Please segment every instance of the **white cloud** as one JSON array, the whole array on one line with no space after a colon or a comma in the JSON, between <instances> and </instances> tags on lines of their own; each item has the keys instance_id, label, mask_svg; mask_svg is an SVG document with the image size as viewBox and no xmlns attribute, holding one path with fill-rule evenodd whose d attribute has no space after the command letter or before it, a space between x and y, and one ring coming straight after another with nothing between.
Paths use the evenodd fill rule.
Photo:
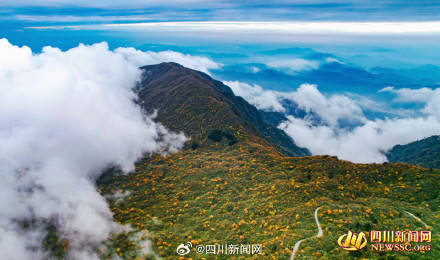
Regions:
<instances>
[{"instance_id":1,"label":"white cloud","mask_svg":"<svg viewBox=\"0 0 440 260\"><path fill-rule=\"evenodd\" d=\"M394 91L394 87L390 86L389 86L387 87L386 87L378 91L379 92L392 92L393 89Z\"/></svg>"},{"instance_id":2,"label":"white cloud","mask_svg":"<svg viewBox=\"0 0 440 260\"><path fill-rule=\"evenodd\" d=\"M285 71L286 73L295 74L299 72L308 71L314 70L319 68L322 64L327 63L338 63L342 64L344 63L332 57L326 57L325 61L313 60L308 60L301 58L280 59L276 60L271 60L266 62L262 61L268 66L277 69Z\"/></svg>"},{"instance_id":3,"label":"white cloud","mask_svg":"<svg viewBox=\"0 0 440 260\"><path fill-rule=\"evenodd\" d=\"M107 196L107 198L115 200L116 203L117 201L117 203L122 201L127 197L131 195L131 192L127 190L124 192L122 192L119 190L113 194Z\"/></svg>"},{"instance_id":4,"label":"white cloud","mask_svg":"<svg viewBox=\"0 0 440 260\"><path fill-rule=\"evenodd\" d=\"M296 145L308 148L314 154L324 154L335 155L342 159L363 163L382 162L387 161L386 156L382 153L387 151L397 144L404 144L440 133L440 122L432 116L424 118L393 119L368 121L352 130L345 130L323 125L315 126L306 120L295 118L289 116L288 121L281 123L280 128L282 129L295 140Z\"/></svg>"},{"instance_id":5,"label":"white cloud","mask_svg":"<svg viewBox=\"0 0 440 260\"><path fill-rule=\"evenodd\" d=\"M186 67L204 72L208 74L210 69L216 69L220 68L221 64L215 62L208 58L204 57L187 55L177 52L172 51L150 52L152 51L143 52L130 47L128 48L118 48L114 51L123 55L132 62L138 65L138 66L156 64L162 62L176 62Z\"/></svg>"},{"instance_id":6,"label":"white cloud","mask_svg":"<svg viewBox=\"0 0 440 260\"><path fill-rule=\"evenodd\" d=\"M282 92L266 90L259 86L238 82L224 82L231 87L235 94L241 96L258 108L274 111L283 112L289 111L283 105L283 100L289 100L305 113L304 118L296 118L290 115L287 121L282 123L279 127L295 140L296 145L307 148L314 154L324 154L335 155L342 159L366 163L387 161L384 152L399 144L404 144L440 133L440 96L437 90L421 89L415 90L386 88L381 91L392 91L399 94L398 100L426 102L425 106L422 110L423 116L414 117L408 116L406 117L370 120L365 117L360 103L369 106L375 106L379 104L364 97L360 100L341 95L324 96L318 89L316 85L302 84L297 90L290 92ZM355 127L344 127L345 122ZM380 107L374 109L379 111Z\"/></svg>"},{"instance_id":7,"label":"white cloud","mask_svg":"<svg viewBox=\"0 0 440 260\"><path fill-rule=\"evenodd\" d=\"M3 5L8 6L32 6L65 7L77 6L98 7L108 7L115 8L115 7L124 9L136 7L161 7L164 5L163 1L157 0L151 0L147 1L141 0L115 0L111 2L103 0L90 1L80 0L15 0L3 0ZM205 1L197 0L171 0L166 2L166 6L171 7L178 7L184 5L196 5L200 6L201 4L206 7L214 5L216 4L208 3L208 5Z\"/></svg>"},{"instance_id":8,"label":"white cloud","mask_svg":"<svg viewBox=\"0 0 440 260\"><path fill-rule=\"evenodd\" d=\"M344 63L337 59L332 57L327 57L326 60L327 63L337 63L344 64Z\"/></svg>"},{"instance_id":9,"label":"white cloud","mask_svg":"<svg viewBox=\"0 0 440 260\"><path fill-rule=\"evenodd\" d=\"M251 66L251 71L254 73L256 73L260 71L260 69L259 68L255 66Z\"/></svg>"},{"instance_id":10,"label":"white cloud","mask_svg":"<svg viewBox=\"0 0 440 260\"><path fill-rule=\"evenodd\" d=\"M316 85L306 84L302 84L297 90L292 92L283 94L282 96L296 103L299 107L309 114L312 113L317 114L324 123L333 127L337 127L340 120L345 120L351 122L361 122L366 120L360 107L351 99L342 95L334 95L328 98L323 95L318 89Z\"/></svg>"},{"instance_id":11,"label":"white cloud","mask_svg":"<svg viewBox=\"0 0 440 260\"><path fill-rule=\"evenodd\" d=\"M156 16L140 15L129 15L121 16L113 15L100 16L96 15L88 16L63 15L62 15L16 15L12 16L17 20L25 21L38 22L107 22L105 23L120 21L126 21L153 20Z\"/></svg>"},{"instance_id":12,"label":"white cloud","mask_svg":"<svg viewBox=\"0 0 440 260\"><path fill-rule=\"evenodd\" d=\"M285 34L304 35L396 35L430 33L440 33L440 21L408 22L329 22L325 21L309 22L281 21L254 22L240 21L232 21L228 22L220 21L202 21L200 22L165 22L110 24L104 25L107 27L134 28L132 27L143 28L153 28L165 30L175 29L193 31L204 31L235 32L239 31L254 32L265 32L269 34L281 33Z\"/></svg>"},{"instance_id":13,"label":"white cloud","mask_svg":"<svg viewBox=\"0 0 440 260\"><path fill-rule=\"evenodd\" d=\"M312 113L319 116L321 121L325 124L334 127L338 127L340 119L350 122L362 122L366 120L361 109L354 100L342 95L335 95L327 98L318 90L316 85L306 84L302 84L296 91L286 92L267 90L256 84L252 85L237 81L225 81L223 83L229 86L233 91L235 95L245 98L248 102L260 109L279 112L285 112L286 110L282 102L284 100L289 100L293 102L302 110L308 114Z\"/></svg>"},{"instance_id":14,"label":"white cloud","mask_svg":"<svg viewBox=\"0 0 440 260\"><path fill-rule=\"evenodd\" d=\"M293 58L295 59L281 60L276 60L270 61L266 63L267 66L279 69L283 69L290 73L296 73L302 71L312 70L318 68L320 64L316 61L311 61L299 58Z\"/></svg>"},{"instance_id":15,"label":"white cloud","mask_svg":"<svg viewBox=\"0 0 440 260\"><path fill-rule=\"evenodd\" d=\"M377 162L383 162L387 160L384 153L397 144L405 144L433 135L440 133L440 124L439 111L440 95L436 98L432 98L435 102L424 99L419 95L415 95L405 90L401 92L406 98L413 97L412 102L425 100L427 103L423 111L426 115L422 117L411 117L380 120L368 120L362 116L362 109L358 106L354 100L344 96L332 96L328 98L324 96L315 88L310 99L304 94L296 99L309 104L308 107L315 107L314 111L329 124L314 125L308 118L301 119L289 117L287 122L282 123L279 127L293 138L298 145L306 147L314 154L326 154L335 155L341 158L355 162L362 162L366 163ZM346 119L353 120L358 120L363 124L353 129L343 129L338 126L337 121ZM417 93L425 93L427 89L411 90ZM381 91L395 91L392 87Z\"/></svg>"},{"instance_id":16,"label":"white cloud","mask_svg":"<svg viewBox=\"0 0 440 260\"><path fill-rule=\"evenodd\" d=\"M177 151L186 139L183 135L170 133L162 126L152 121L152 117L143 115L138 107L132 101L135 97L132 89L141 74L137 64L130 61L119 52L111 52L105 42L89 46L81 45L65 52L46 46L40 54L33 54L29 48L13 46L5 39L0 39L0 138L0 175L2 180L0 184L0 250L4 259L39 259L48 257L40 246L44 232L41 227L26 231L21 229L17 221L30 218L54 221L62 237L68 239L70 248L69 254L72 259L89 259L98 258L93 248L108 238L109 233L121 229L112 220L112 215L104 198L98 193L94 182L101 170L111 164L119 164L124 171L132 171L134 161L145 153L168 150Z\"/></svg>"},{"instance_id":17,"label":"white cloud","mask_svg":"<svg viewBox=\"0 0 440 260\"><path fill-rule=\"evenodd\" d=\"M431 89L426 87L417 89L412 89L406 88L396 89L393 87L387 87L380 90L380 92L388 92L393 93L397 95L396 101L401 102L414 102L425 103L425 108L421 111L427 115L431 115L435 117L440 121L440 88Z\"/></svg>"},{"instance_id":18,"label":"white cloud","mask_svg":"<svg viewBox=\"0 0 440 260\"><path fill-rule=\"evenodd\" d=\"M434 89L423 87L424 88L414 89L405 88L397 89L393 88L395 87L389 86L378 91L381 92L388 92L396 94L398 97L397 101L402 102L420 102L424 103L429 101L434 98L434 95L438 92L440 92L440 89Z\"/></svg>"},{"instance_id":19,"label":"white cloud","mask_svg":"<svg viewBox=\"0 0 440 260\"><path fill-rule=\"evenodd\" d=\"M223 83L228 86L232 89L235 95L240 96L247 100L250 103L257 107L258 109L275 111L280 112L284 112L285 110L283 106L278 99L280 98L278 92L267 90L263 90L260 86L256 85L251 86L249 84L237 81L224 81Z\"/></svg>"},{"instance_id":20,"label":"white cloud","mask_svg":"<svg viewBox=\"0 0 440 260\"><path fill-rule=\"evenodd\" d=\"M133 32L146 35L167 35L171 37L193 41L227 42L235 44L239 42L246 43L250 42L296 44L300 43L305 44L315 43L320 45L324 42L337 44L370 43L385 42L392 45L405 43L410 45L419 44L435 47L440 37L440 21L424 22L334 22L322 21L310 22L280 21L256 22L234 21L227 22L223 21L177 22L150 22L146 20L139 22L125 23L116 21L107 23L74 25L70 24L51 25L45 24L28 26L24 29L43 30L96 30L126 32ZM172 19L189 20L194 18L190 11L184 11L175 13L169 12L154 14L146 14L155 21ZM408 64L412 64L415 60L407 58L401 60ZM219 17L220 21L225 15L216 13L213 18ZM431 62L435 62L431 56L423 58ZM229 13L225 16L235 16ZM379 57L383 59L387 60L387 57ZM361 58L365 63L365 58Z\"/></svg>"}]
</instances>

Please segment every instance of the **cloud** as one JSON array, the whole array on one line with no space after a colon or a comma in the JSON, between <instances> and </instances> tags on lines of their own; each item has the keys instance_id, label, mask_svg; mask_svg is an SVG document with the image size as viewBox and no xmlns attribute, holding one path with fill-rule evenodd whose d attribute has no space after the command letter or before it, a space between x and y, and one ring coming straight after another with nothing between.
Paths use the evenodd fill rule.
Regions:
<instances>
[{"instance_id":1,"label":"cloud","mask_svg":"<svg viewBox=\"0 0 440 260\"><path fill-rule=\"evenodd\" d=\"M342 95L334 95L329 98L326 97L318 90L316 85L306 84L302 84L297 90L290 92L285 92L266 90L257 84L251 85L237 81L227 81L223 82L233 90L234 94L242 97L255 106L260 109L278 112L287 112L283 101L287 100L292 102L302 111L309 115L308 119L312 120L312 114L315 115L314 120L318 116L319 120L322 124L329 125L333 127L338 127L342 120L346 122L356 123L365 121L366 119L363 114L362 109L358 106L354 100Z\"/></svg>"},{"instance_id":2,"label":"cloud","mask_svg":"<svg viewBox=\"0 0 440 260\"><path fill-rule=\"evenodd\" d=\"M127 197L131 195L131 192L127 190L125 192L121 192L120 189L113 194L107 196L108 199L112 199L113 200L117 203L122 201Z\"/></svg>"},{"instance_id":3,"label":"cloud","mask_svg":"<svg viewBox=\"0 0 440 260\"><path fill-rule=\"evenodd\" d=\"M422 116L413 116L379 119L367 119L364 115L364 109L373 109L360 105L364 103L368 106L381 104L362 97L336 95L326 96L319 91L316 85L302 84L297 90L289 92L282 92L266 90L256 84L252 86L242 82L224 82L231 87L235 94L241 96L260 109L283 112L289 119L278 126L295 140L296 145L307 148L314 154L326 154L338 156L339 158L356 162L370 163L375 162L383 162L387 160L384 153L397 144L404 144L440 133L440 96L437 89L402 89L386 88L381 91L391 91L400 95L397 99L400 103L402 99L408 102L424 102L425 105L421 112ZM302 113L294 113L299 109ZM292 103L294 107L292 114Z\"/></svg>"},{"instance_id":4,"label":"cloud","mask_svg":"<svg viewBox=\"0 0 440 260\"><path fill-rule=\"evenodd\" d=\"M278 60L270 61L266 63L267 66L279 69L283 69L290 73L298 73L296 72L311 70L316 69L320 66L319 62L315 61L306 60L301 58L293 58L295 59L282 60Z\"/></svg>"},{"instance_id":5,"label":"cloud","mask_svg":"<svg viewBox=\"0 0 440 260\"><path fill-rule=\"evenodd\" d=\"M295 21L270 21L266 22L230 21L225 22L221 21L211 21L189 22L164 22L132 23L118 23L102 25L105 27L112 28L153 28L165 30L177 29L181 31L202 32L216 31L221 32L265 32L268 34L274 34L278 33L298 35L398 35L428 33L440 33L440 21L406 22L344 22L322 21L305 22Z\"/></svg>"},{"instance_id":6,"label":"cloud","mask_svg":"<svg viewBox=\"0 0 440 260\"><path fill-rule=\"evenodd\" d=\"M337 96L325 97L315 88L312 95L299 95L296 100L305 100L309 108L308 112L314 112L324 119L324 124L314 124L307 116L304 118L296 118L289 116L288 121L281 123L280 128L293 138L298 145L306 147L314 154L326 154L335 155L342 159L358 162L368 163L375 162L383 162L387 161L386 157L384 153L393 147L398 144L405 144L433 135L440 133L440 128L439 107L433 104L440 103L440 98L435 102L428 102L423 110L426 116L399 118L392 118L369 120L364 117L362 112L362 108L357 105L357 102L345 96ZM337 122L342 120L356 120L361 124L351 129L341 128ZM424 92L421 88L419 91Z\"/></svg>"},{"instance_id":7,"label":"cloud","mask_svg":"<svg viewBox=\"0 0 440 260\"><path fill-rule=\"evenodd\" d=\"M436 93L440 93L440 89L434 89L423 87L424 88L414 89L405 88L395 89L394 87L390 86L379 90L379 92L387 92L395 94L398 98L397 97L396 101L401 102L420 102L424 103L429 101L435 98Z\"/></svg>"},{"instance_id":8,"label":"cloud","mask_svg":"<svg viewBox=\"0 0 440 260\"><path fill-rule=\"evenodd\" d=\"M261 70L259 68L255 66L251 66L250 68L253 73L257 73Z\"/></svg>"},{"instance_id":9,"label":"cloud","mask_svg":"<svg viewBox=\"0 0 440 260\"><path fill-rule=\"evenodd\" d=\"M434 88L436 89L428 88L411 89L407 88L396 89L393 87L387 87L380 90L380 92L389 92L395 94L397 97L396 101L399 102L406 102L404 103L412 102L425 103L425 107L420 111L427 115L431 115L435 117L440 121L440 88Z\"/></svg>"},{"instance_id":10,"label":"cloud","mask_svg":"<svg viewBox=\"0 0 440 260\"><path fill-rule=\"evenodd\" d=\"M323 95L318 89L316 85L306 84L302 84L297 90L289 93L285 93L281 95L282 98L290 100L294 102L303 110L308 114L315 113L323 124L333 127L338 127L342 120L351 122L353 123L362 122L366 120L360 107L351 99L343 95L334 95L328 98Z\"/></svg>"},{"instance_id":11,"label":"cloud","mask_svg":"<svg viewBox=\"0 0 440 260\"><path fill-rule=\"evenodd\" d=\"M151 0L147 2L140 0L131 0L129 1L117 0L110 2L102 0L93 1L93 2L81 0L39 0L35 1L25 0L4 0L4 5L9 6L35 6L58 7L70 7L74 6L93 7L104 7L110 8L114 7L125 8L142 7L140 6L146 7L163 6L163 2L158 0ZM207 4L200 0L174 0L166 2L166 6L171 7L177 7L181 5L198 5L202 4L205 6L211 6L214 4Z\"/></svg>"},{"instance_id":12,"label":"cloud","mask_svg":"<svg viewBox=\"0 0 440 260\"><path fill-rule=\"evenodd\" d=\"M168 9L175 14L170 16L162 15L162 20L185 20L200 21L204 20L231 21L239 20L254 21L277 21L281 20L312 21L328 20L337 21L398 21L403 19L407 21L437 21L439 4L436 0L415 1L409 2L405 0L381 1L335 0L330 2L325 0L317 0L313 1L299 0L291 1L281 0L268 2L260 0L256 1L242 1L220 0L209 1L195 0L171 0L167 1L151 0L147 1L141 0L118 0L110 1L98 0L94 1L76 0L2 0L2 7L41 7L57 9L82 8L92 8L108 10L128 10L133 13L153 11L158 14L167 13ZM22 8L21 12L29 12L29 8ZM49 13L58 13L58 9L53 11Z\"/></svg>"},{"instance_id":13,"label":"cloud","mask_svg":"<svg viewBox=\"0 0 440 260\"><path fill-rule=\"evenodd\" d=\"M95 185L95 180L102 170L110 165L118 165L126 172L133 170L133 163L144 154L161 151L175 151L181 147L186 139L183 135L169 132L161 125L154 122L151 116L144 115L134 103L135 96L132 90L142 73L136 64L119 52L110 51L106 43L95 44L90 46L82 45L64 52L56 48L45 47L40 54L34 54L29 48L13 46L5 39L0 39L0 46L0 135L0 179L0 250L4 259L34 259L49 258L40 245L45 234L44 221L55 223L62 237L69 240L69 256L73 259L97 259L95 248L108 238L109 232L116 232L122 228L112 221L112 215L104 198L100 196ZM22 229L20 223L33 218L39 225L26 230Z\"/></svg>"},{"instance_id":14,"label":"cloud","mask_svg":"<svg viewBox=\"0 0 440 260\"><path fill-rule=\"evenodd\" d=\"M103 22L132 21L142 21L154 20L156 16L142 15L99 15L86 16L74 15L15 15L12 17L19 21L40 22L99 22Z\"/></svg>"},{"instance_id":15,"label":"cloud","mask_svg":"<svg viewBox=\"0 0 440 260\"><path fill-rule=\"evenodd\" d=\"M156 64L162 62L176 62L186 67L204 72L208 74L210 69L216 69L220 68L221 64L215 62L208 58L204 57L187 55L177 52L172 51L150 52L152 51L143 52L130 47L128 48L117 48L114 52L122 54L125 58L138 65L138 66Z\"/></svg>"},{"instance_id":16,"label":"cloud","mask_svg":"<svg viewBox=\"0 0 440 260\"><path fill-rule=\"evenodd\" d=\"M344 63L337 59L333 57L327 57L326 60L327 63L337 63L344 64Z\"/></svg>"},{"instance_id":17,"label":"cloud","mask_svg":"<svg viewBox=\"0 0 440 260\"><path fill-rule=\"evenodd\" d=\"M223 83L228 86L232 89L235 95L240 96L247 100L250 103L256 106L258 109L275 111L280 112L284 112L285 110L284 106L279 102L278 92L267 90L263 90L260 86L256 85L251 86L249 84L237 81L224 81Z\"/></svg>"},{"instance_id":18,"label":"cloud","mask_svg":"<svg viewBox=\"0 0 440 260\"><path fill-rule=\"evenodd\" d=\"M42 30L97 30L112 31L133 32L153 35L159 33L193 41L211 41L216 43L220 41L248 43L257 41L261 43L324 43L352 43L356 42L371 43L379 41L389 43L412 43L410 44L420 43L432 45L440 36L440 21L390 22L352 22L312 21L306 22L285 20L285 21L260 22L236 21L214 21L225 19L221 16L211 18L212 21L191 21L201 13L188 14L176 13L164 13L158 9L158 13L164 15L152 20L161 20L166 22L150 22L152 19L128 23L122 22L108 22L104 24L96 24L84 22L84 24L73 25L67 22L63 25L44 24L26 26L25 29ZM203 15L199 20L204 20L213 15ZM172 21L180 17L180 21ZM414 63L405 59L407 63ZM230 19L235 19L235 15ZM271 17L272 13L267 15Z\"/></svg>"},{"instance_id":19,"label":"cloud","mask_svg":"<svg viewBox=\"0 0 440 260\"><path fill-rule=\"evenodd\" d=\"M386 157L384 153L393 147L398 144L404 144L440 133L440 124L439 120L432 116L424 118L391 119L383 120L378 119L366 121L363 125L349 131L324 125L315 126L306 120L289 116L287 121L282 123L279 127L292 137L299 146L306 147L314 154L326 154L338 156L339 158L356 162L366 163L383 162L387 161Z\"/></svg>"}]
</instances>

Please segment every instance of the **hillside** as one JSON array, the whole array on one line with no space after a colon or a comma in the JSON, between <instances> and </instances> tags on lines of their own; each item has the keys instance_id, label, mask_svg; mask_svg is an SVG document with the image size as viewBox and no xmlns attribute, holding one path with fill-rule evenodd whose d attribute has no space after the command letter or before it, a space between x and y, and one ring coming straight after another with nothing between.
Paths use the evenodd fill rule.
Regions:
<instances>
[{"instance_id":1,"label":"hillside","mask_svg":"<svg viewBox=\"0 0 440 260\"><path fill-rule=\"evenodd\" d=\"M288 259L297 241L316 233L316 226L313 219L313 211L320 206L319 216L324 233L323 237L303 243L296 256L301 257L332 259L354 259L358 258L381 259L398 259L404 256L419 259L438 259L440 250L440 224L439 171L432 171L414 166L397 164L355 164L338 160L332 157L283 157L254 147L255 151L242 149L224 149L200 152L189 150L165 157L157 156L146 158L139 162L134 173L122 176L116 172L106 172L98 182L101 191L105 196L117 192L130 194L122 201L108 200L116 222L123 224L129 224L137 230L149 231L155 252L165 259L176 259L175 249L180 243L207 244L224 243L233 244L262 243L264 252L256 259ZM350 230L354 232L377 230L426 230L426 228L404 212L411 212L428 224L433 232L432 251L427 253L409 252L373 252L367 249L351 252L342 250L336 243L339 236ZM128 260L135 247L121 238L112 250L120 249L119 255ZM186 259L200 259L204 255L197 255L194 250Z\"/></svg>"},{"instance_id":2,"label":"hillside","mask_svg":"<svg viewBox=\"0 0 440 260\"><path fill-rule=\"evenodd\" d=\"M279 129L266 123L257 109L242 98L234 95L231 89L222 83L211 78L206 74L186 68L176 63L162 63L162 64L141 67L144 71L143 78L137 89L140 103L146 111L151 112L158 110L157 120L170 129L177 131L182 131L191 138L193 146L204 146L223 138L230 145L245 139L249 139L253 141L264 145L268 143L284 154L295 156L311 155L307 149L297 147L291 138Z\"/></svg>"},{"instance_id":3,"label":"hillside","mask_svg":"<svg viewBox=\"0 0 440 260\"><path fill-rule=\"evenodd\" d=\"M389 161L392 162L403 162L428 168L440 168L440 136L433 136L414 142L404 145L397 145L394 147L386 154Z\"/></svg>"},{"instance_id":4,"label":"hillside","mask_svg":"<svg viewBox=\"0 0 440 260\"><path fill-rule=\"evenodd\" d=\"M158 121L175 130L183 130L198 146L188 147L175 154L146 156L137 162L135 172L124 175L114 168L108 170L96 181L101 194L107 198L115 221L133 227L133 231L114 237L103 255L104 260L115 254L124 259L136 259L136 252L143 248L129 237L137 231L144 231L152 242L153 253L165 259L177 259L176 249L179 244L191 241L193 245L222 244L262 244L264 253L251 257L255 259L290 259L295 243L317 233L317 228L314 219L314 212L319 207L318 215L323 231L323 236L306 241L300 247L295 256L299 258L316 259L440 259L440 190L440 171L406 164L391 163L381 164L355 164L328 156L289 157L282 154L273 139L265 139L264 122L259 113L242 99L233 96L228 88L204 74L186 69L174 63L143 67L146 76L138 87L139 101L148 111L158 107ZM349 230L355 232L377 230L427 230L432 230L432 250L428 252L374 252L367 248L359 251L345 251L337 245L337 238ZM197 254L194 246L191 252L180 259L230 259L232 256ZM208 137L214 130L220 130L221 141ZM429 225L428 229L409 215L406 211L420 218ZM248 259L249 255L236 255L234 259ZM123 198L111 197L115 194L126 194ZM274 119L267 115L266 123ZM231 132L233 137L223 135Z\"/></svg>"}]
</instances>

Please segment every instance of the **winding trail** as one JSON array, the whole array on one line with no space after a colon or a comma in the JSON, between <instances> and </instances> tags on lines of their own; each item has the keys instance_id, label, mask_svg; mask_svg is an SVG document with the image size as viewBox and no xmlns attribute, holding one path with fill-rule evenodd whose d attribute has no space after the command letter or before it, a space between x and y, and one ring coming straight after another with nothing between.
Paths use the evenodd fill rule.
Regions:
<instances>
[{"instance_id":1,"label":"winding trail","mask_svg":"<svg viewBox=\"0 0 440 260\"><path fill-rule=\"evenodd\" d=\"M429 228L429 226L423 221L419 218L413 214L407 211L403 211L413 218L425 226L425 228Z\"/></svg>"},{"instance_id":2,"label":"winding trail","mask_svg":"<svg viewBox=\"0 0 440 260\"><path fill-rule=\"evenodd\" d=\"M292 252L291 257L290 259L293 260L295 259L295 254L298 250L302 242L316 237L317 238L321 237L323 234L323 233L318 217L318 210L322 207L319 207L315 209L314 215L315 221L317 225L318 231L317 235L313 236L300 240L295 243L294 248Z\"/></svg>"}]
</instances>

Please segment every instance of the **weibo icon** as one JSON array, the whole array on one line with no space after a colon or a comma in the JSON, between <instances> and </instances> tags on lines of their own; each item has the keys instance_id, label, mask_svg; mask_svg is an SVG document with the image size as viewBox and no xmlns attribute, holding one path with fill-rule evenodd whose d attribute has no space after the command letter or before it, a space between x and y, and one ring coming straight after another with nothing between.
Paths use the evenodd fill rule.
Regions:
<instances>
[{"instance_id":1,"label":"weibo icon","mask_svg":"<svg viewBox=\"0 0 440 260\"><path fill-rule=\"evenodd\" d=\"M359 250L366 246L367 242L367 239L365 233L361 232L359 234L348 231L348 233L340 236L338 240L338 245L345 250L352 251Z\"/></svg>"},{"instance_id":2,"label":"weibo icon","mask_svg":"<svg viewBox=\"0 0 440 260\"><path fill-rule=\"evenodd\" d=\"M179 255L183 256L189 253L191 249L192 245L192 243L191 242L187 242L186 246L185 244L181 244L177 247L176 251Z\"/></svg>"}]
</instances>

